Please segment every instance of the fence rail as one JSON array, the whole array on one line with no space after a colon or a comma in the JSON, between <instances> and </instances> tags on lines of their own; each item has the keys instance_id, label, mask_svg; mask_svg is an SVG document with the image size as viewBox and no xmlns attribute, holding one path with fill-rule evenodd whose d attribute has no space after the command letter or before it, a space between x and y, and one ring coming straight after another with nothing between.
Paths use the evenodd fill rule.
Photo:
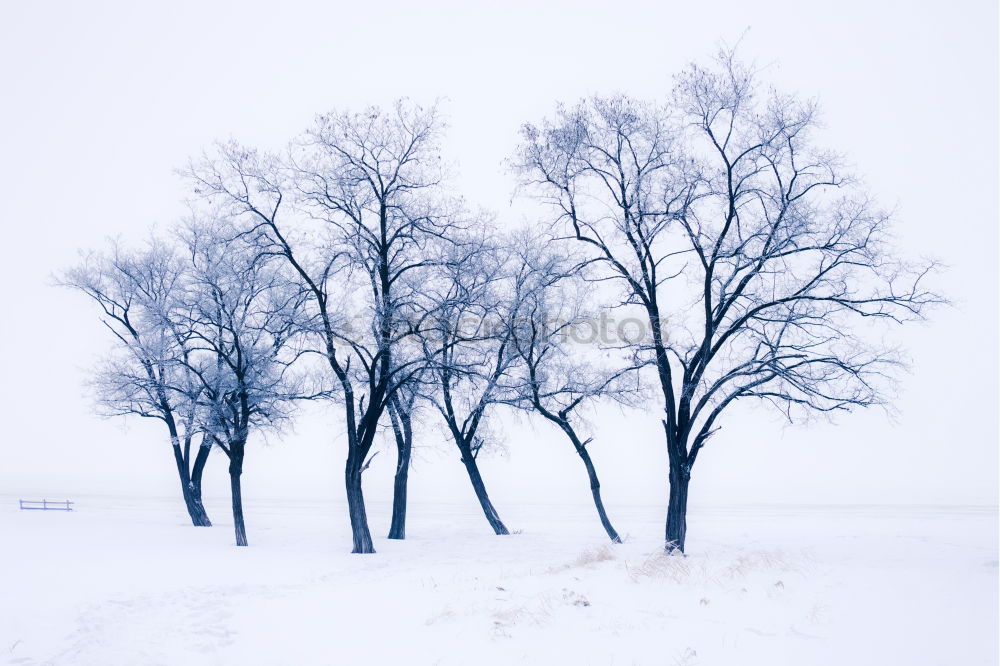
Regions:
<instances>
[{"instance_id":1,"label":"fence rail","mask_svg":"<svg viewBox=\"0 0 1000 666\"><path fill-rule=\"evenodd\" d=\"M45 499L40 501L19 499L19 505L21 510L48 510L71 511L73 510L71 505L75 503L69 500L59 501L52 501Z\"/></svg>"}]
</instances>

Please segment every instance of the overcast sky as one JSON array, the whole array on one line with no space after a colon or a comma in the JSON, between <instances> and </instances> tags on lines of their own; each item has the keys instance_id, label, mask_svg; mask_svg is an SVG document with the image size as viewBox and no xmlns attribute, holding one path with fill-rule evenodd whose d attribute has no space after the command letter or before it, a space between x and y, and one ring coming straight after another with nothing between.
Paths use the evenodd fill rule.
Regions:
<instances>
[{"instance_id":1,"label":"overcast sky","mask_svg":"<svg viewBox=\"0 0 1000 666\"><path fill-rule=\"evenodd\" d=\"M0 271L3 294L0 492L33 497L115 492L172 495L177 482L167 443L156 425L97 419L82 382L109 340L84 298L51 286L51 275L75 261L79 248L101 247L108 235L139 240L152 225L167 226L181 214L185 187L172 171L215 139L232 137L265 147L279 147L321 112L408 97L429 102L441 97L450 123L446 152L458 165L460 187L470 201L495 209L502 224L521 224L522 209L510 206L513 184L502 164L515 146L518 127L586 94L620 92L653 99L666 96L674 74L689 61L708 58L722 41L742 40L741 55L763 67L764 77L786 91L821 100L827 145L845 153L883 204L896 210L896 231L903 254L938 258L950 267L936 284L955 304L903 334L912 361L893 420L880 411L838 416L836 423L789 427L760 409L733 411L698 460L691 505L742 502L897 503L995 503L997 488L997 13L995 2L672 2L473 3L242 2L74 2L4 3L0 13L0 191L5 252ZM320 409L302 418L295 432L249 451L244 483L246 497L341 497L344 449L338 419ZM517 498L588 502L584 473L568 444L542 422L509 424L509 453L486 462L483 473L500 506ZM595 418L594 454L609 503L665 501L667 466L658 411L647 414L603 412ZM420 432L411 498L473 500L457 455L433 428ZM368 498L388 500L394 453L387 452L366 475ZM221 454L209 465L208 495L226 490Z\"/></svg>"}]
</instances>

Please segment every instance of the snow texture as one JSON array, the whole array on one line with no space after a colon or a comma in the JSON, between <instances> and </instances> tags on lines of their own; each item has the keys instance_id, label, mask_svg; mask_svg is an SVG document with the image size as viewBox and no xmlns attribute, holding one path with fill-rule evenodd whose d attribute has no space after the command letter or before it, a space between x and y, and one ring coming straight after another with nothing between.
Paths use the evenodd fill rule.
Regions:
<instances>
[{"instance_id":1,"label":"snow texture","mask_svg":"<svg viewBox=\"0 0 1000 666\"><path fill-rule=\"evenodd\" d=\"M997 664L997 513L994 507L704 507L691 510L688 557L661 555L662 506L617 507L614 516L626 542L618 547L606 543L593 511L565 505L504 506L513 536L495 537L474 505L413 504L405 543L376 538L377 555L351 555L345 508L334 503L246 502L251 548L234 548L223 499L209 502L214 528L191 528L178 499L149 500L80 496L74 513L17 511L17 497L0 497L0 529L5 543L0 560L0 663L93 665L216 664L572 664L691 666L701 664ZM370 513L376 535L385 535L390 507L372 502Z\"/></svg>"}]
</instances>

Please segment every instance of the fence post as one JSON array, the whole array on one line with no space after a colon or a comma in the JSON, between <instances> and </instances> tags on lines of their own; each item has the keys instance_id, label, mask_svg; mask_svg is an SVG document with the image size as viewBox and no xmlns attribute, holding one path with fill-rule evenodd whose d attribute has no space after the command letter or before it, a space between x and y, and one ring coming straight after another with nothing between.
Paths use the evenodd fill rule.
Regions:
<instances>
[{"instance_id":1,"label":"fence post","mask_svg":"<svg viewBox=\"0 0 1000 666\"><path fill-rule=\"evenodd\" d=\"M42 502L43 504L43 510L47 510L47 500L45 499L44 498Z\"/></svg>"}]
</instances>

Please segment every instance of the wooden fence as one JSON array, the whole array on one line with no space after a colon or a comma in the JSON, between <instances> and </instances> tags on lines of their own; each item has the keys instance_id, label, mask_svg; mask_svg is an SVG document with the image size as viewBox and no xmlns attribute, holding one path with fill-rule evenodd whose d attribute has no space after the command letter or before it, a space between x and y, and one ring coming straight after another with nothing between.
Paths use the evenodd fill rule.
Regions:
<instances>
[{"instance_id":1,"label":"wooden fence","mask_svg":"<svg viewBox=\"0 0 1000 666\"><path fill-rule=\"evenodd\" d=\"M73 502L68 500L60 501L52 501L44 499L40 501L28 500L19 499L20 510L48 510L71 511Z\"/></svg>"}]
</instances>

